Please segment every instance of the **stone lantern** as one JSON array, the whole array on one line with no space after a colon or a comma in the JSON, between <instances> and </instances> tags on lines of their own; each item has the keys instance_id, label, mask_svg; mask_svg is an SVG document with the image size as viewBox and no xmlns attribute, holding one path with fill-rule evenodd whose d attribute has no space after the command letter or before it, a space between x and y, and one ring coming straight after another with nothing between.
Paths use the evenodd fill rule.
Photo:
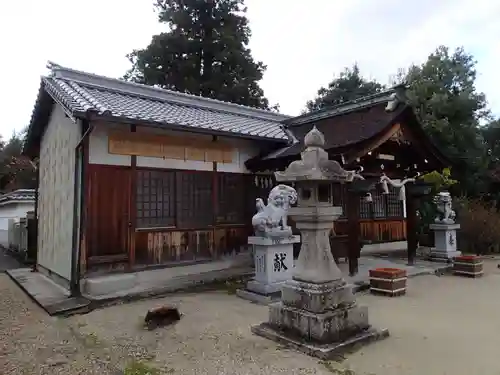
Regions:
<instances>
[{"instance_id":1,"label":"stone lantern","mask_svg":"<svg viewBox=\"0 0 500 375\"><path fill-rule=\"evenodd\" d=\"M364 179L354 171L344 170L337 161L327 159L328 155L324 148L324 135L314 127L304 138L305 149L301 155L301 160L292 162L285 171L274 173L278 182L293 184L297 192L297 206L289 208L289 213L301 233L302 242L300 254L295 266L291 279L283 283L282 288L281 301L269 305L269 321L251 328L254 333L291 346L313 355L323 358L332 357L347 346L388 336L388 330L378 331L369 326L367 307L357 306L352 290L352 286L346 283L332 256L329 240L329 234L334 222L342 213L342 207L332 206L330 196L332 183L349 183L356 179Z\"/></svg>"}]
</instances>

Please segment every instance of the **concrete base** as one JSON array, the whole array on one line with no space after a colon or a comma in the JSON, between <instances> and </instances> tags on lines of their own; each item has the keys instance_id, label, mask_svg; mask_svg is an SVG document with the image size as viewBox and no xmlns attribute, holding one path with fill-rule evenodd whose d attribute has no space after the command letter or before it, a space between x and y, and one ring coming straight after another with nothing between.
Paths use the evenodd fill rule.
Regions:
<instances>
[{"instance_id":1,"label":"concrete base","mask_svg":"<svg viewBox=\"0 0 500 375\"><path fill-rule=\"evenodd\" d=\"M111 275L104 277L99 277L86 279L83 285L83 293L90 295L95 297L100 296L113 294L121 291L133 288L137 285L138 281L138 275L130 273L126 274Z\"/></svg>"},{"instance_id":2,"label":"concrete base","mask_svg":"<svg viewBox=\"0 0 500 375\"><path fill-rule=\"evenodd\" d=\"M335 359L347 352L350 352L368 343L386 338L390 335L388 329L377 330L370 327L364 330L344 341L326 344L322 344L313 342L305 342L302 338L286 332L278 330L270 326L269 323L262 323L262 324L251 327L251 331L257 335L287 346L291 348L302 352L308 355L316 357L325 360Z\"/></svg>"},{"instance_id":3,"label":"concrete base","mask_svg":"<svg viewBox=\"0 0 500 375\"><path fill-rule=\"evenodd\" d=\"M269 284L260 282L254 279L247 282L247 284L246 289L255 293L266 295L271 294L275 294L277 293L281 295L281 290L284 282L280 282L270 283Z\"/></svg>"},{"instance_id":4,"label":"concrete base","mask_svg":"<svg viewBox=\"0 0 500 375\"><path fill-rule=\"evenodd\" d=\"M239 297L246 300L263 305L267 305L279 301L281 297L281 292L279 291L275 293L269 294L262 294L251 291L247 289L237 289L236 294Z\"/></svg>"},{"instance_id":5,"label":"concrete base","mask_svg":"<svg viewBox=\"0 0 500 375\"><path fill-rule=\"evenodd\" d=\"M429 253L428 259L432 261L445 262L451 262L454 258L462 255L463 254L459 251L441 251L434 249Z\"/></svg>"},{"instance_id":6,"label":"concrete base","mask_svg":"<svg viewBox=\"0 0 500 375\"><path fill-rule=\"evenodd\" d=\"M60 286L50 278L39 272L34 272L29 268L22 268L18 269L5 271L18 286L22 289L41 307L50 315L69 315L77 313L87 312L91 309L89 300L82 297L71 297L68 291Z\"/></svg>"},{"instance_id":7,"label":"concrete base","mask_svg":"<svg viewBox=\"0 0 500 375\"><path fill-rule=\"evenodd\" d=\"M88 299L102 303L122 298L142 298L181 290L202 284L229 279L235 277L247 276L253 273L252 267L247 266L252 260L249 253L237 255L228 259L185 266L180 266L161 269L147 270L130 273L89 277L81 280L82 292Z\"/></svg>"},{"instance_id":8,"label":"concrete base","mask_svg":"<svg viewBox=\"0 0 500 375\"><path fill-rule=\"evenodd\" d=\"M247 300L261 304L267 305L268 303L279 301L281 297L281 290L284 282L264 283L259 281L255 279L251 279L253 280L248 281L245 289L238 289L236 294L240 297Z\"/></svg>"}]
</instances>

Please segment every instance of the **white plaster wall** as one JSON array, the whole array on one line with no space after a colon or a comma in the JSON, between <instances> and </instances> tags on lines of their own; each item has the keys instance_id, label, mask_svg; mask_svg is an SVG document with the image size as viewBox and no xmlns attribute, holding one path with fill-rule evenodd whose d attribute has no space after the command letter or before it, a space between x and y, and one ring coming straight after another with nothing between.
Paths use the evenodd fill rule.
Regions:
<instances>
[{"instance_id":1,"label":"white plaster wall","mask_svg":"<svg viewBox=\"0 0 500 375\"><path fill-rule=\"evenodd\" d=\"M35 206L34 201L29 202L21 202L13 203L2 205L0 205L0 229L4 230L8 229L8 219L19 219L25 217L28 211L34 211Z\"/></svg>"},{"instance_id":2,"label":"white plaster wall","mask_svg":"<svg viewBox=\"0 0 500 375\"><path fill-rule=\"evenodd\" d=\"M0 205L0 245L8 247L9 243L8 234L8 228L9 220L12 219L18 220L21 218L26 217L27 211L34 211L35 206L34 201L28 202L8 203L4 205Z\"/></svg>"},{"instance_id":3,"label":"white plaster wall","mask_svg":"<svg viewBox=\"0 0 500 375\"><path fill-rule=\"evenodd\" d=\"M97 123L90 136L89 155L89 162L93 164L120 165L130 165L131 161L130 156L109 154L108 149L108 133L113 130L119 130L128 131L129 125L121 124L101 123ZM218 137L222 141L231 144L234 148L232 163L218 163L217 170L222 172L243 173L249 173L244 164L245 161L259 153L258 141L254 141L224 137ZM137 167L146 167L172 169L199 170L211 171L213 168L212 162L171 159L137 156ZM176 136L178 137L187 136L200 139L211 140L213 136L207 135L181 132L156 128L138 126L135 131L140 132Z\"/></svg>"},{"instance_id":4,"label":"white plaster wall","mask_svg":"<svg viewBox=\"0 0 500 375\"><path fill-rule=\"evenodd\" d=\"M131 166L131 157L126 155L122 155L110 154L108 151L108 132L115 130L119 130L128 131L131 126L124 124L100 123L94 123L94 128L90 134L89 141L89 163L92 164L118 165L123 166Z\"/></svg>"},{"instance_id":5,"label":"white plaster wall","mask_svg":"<svg viewBox=\"0 0 500 375\"><path fill-rule=\"evenodd\" d=\"M222 172L243 173L250 173L246 167L244 163L248 160L258 155L260 151L258 144L258 141L253 141L244 139L220 137L219 139L230 144L235 148L233 154L233 163L218 163L217 170Z\"/></svg>"},{"instance_id":6,"label":"white plaster wall","mask_svg":"<svg viewBox=\"0 0 500 375\"><path fill-rule=\"evenodd\" d=\"M74 183L75 149L81 137L81 130L80 123L74 123L66 117L60 105L56 104L51 115L50 119L41 141L40 158L39 204L38 263L45 268L69 280L71 272L72 245L74 201Z\"/></svg>"}]
</instances>

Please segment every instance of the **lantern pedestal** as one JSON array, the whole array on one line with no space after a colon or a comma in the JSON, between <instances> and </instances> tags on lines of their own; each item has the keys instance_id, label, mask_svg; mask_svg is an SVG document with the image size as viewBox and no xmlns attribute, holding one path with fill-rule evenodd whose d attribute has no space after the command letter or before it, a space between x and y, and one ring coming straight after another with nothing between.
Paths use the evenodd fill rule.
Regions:
<instances>
[{"instance_id":1,"label":"lantern pedestal","mask_svg":"<svg viewBox=\"0 0 500 375\"><path fill-rule=\"evenodd\" d=\"M290 209L290 213L302 235L302 248L291 280L284 282L282 286L281 301L269 304L269 321L251 328L253 333L292 347L305 353L324 359L331 359L352 346L387 337L389 333L385 330L374 330L369 323L367 306L357 306L351 285L347 284L331 255L328 233L331 228L331 223L341 215L342 211L341 207L333 207L319 204L313 211L310 207L295 207Z\"/></svg>"}]
</instances>

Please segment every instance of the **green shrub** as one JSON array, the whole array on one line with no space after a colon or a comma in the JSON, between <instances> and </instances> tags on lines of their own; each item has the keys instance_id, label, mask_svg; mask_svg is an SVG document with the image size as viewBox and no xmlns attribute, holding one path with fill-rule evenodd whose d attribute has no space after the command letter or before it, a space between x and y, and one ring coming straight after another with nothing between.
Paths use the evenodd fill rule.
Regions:
<instances>
[{"instance_id":1,"label":"green shrub","mask_svg":"<svg viewBox=\"0 0 500 375\"><path fill-rule=\"evenodd\" d=\"M464 252L473 253L480 255L495 253L500 253L500 212L490 204L481 200L461 198L455 201L455 209L457 213L457 221L461 226L458 233L460 241L460 250Z\"/></svg>"}]
</instances>

